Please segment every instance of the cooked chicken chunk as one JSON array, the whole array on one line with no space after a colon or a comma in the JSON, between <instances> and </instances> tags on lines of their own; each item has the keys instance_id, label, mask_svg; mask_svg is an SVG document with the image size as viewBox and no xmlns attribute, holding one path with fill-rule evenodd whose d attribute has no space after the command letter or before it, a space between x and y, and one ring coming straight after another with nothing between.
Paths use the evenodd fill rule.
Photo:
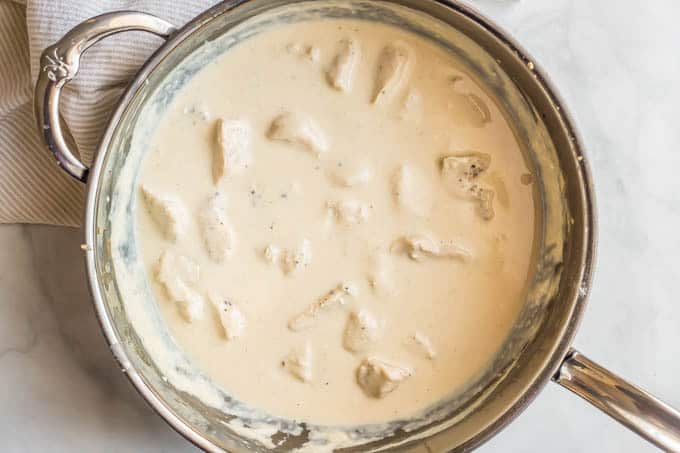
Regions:
<instances>
[{"instance_id":1,"label":"cooked chicken chunk","mask_svg":"<svg viewBox=\"0 0 680 453\"><path fill-rule=\"evenodd\" d=\"M326 139L324 134L314 119L305 114L297 112L287 112L278 116L273 120L267 133L267 137L271 140L282 142L297 146L318 156L326 151L328 147Z\"/></svg>"},{"instance_id":2,"label":"cooked chicken chunk","mask_svg":"<svg viewBox=\"0 0 680 453\"><path fill-rule=\"evenodd\" d=\"M263 253L265 260L271 264L278 264L282 253L281 248L275 245L271 244L265 248Z\"/></svg>"},{"instance_id":3,"label":"cooked chicken chunk","mask_svg":"<svg viewBox=\"0 0 680 453\"><path fill-rule=\"evenodd\" d=\"M384 48L379 57L374 90L372 100L373 103L383 103L391 101L408 80L415 57L413 49L405 43L400 41L395 41Z\"/></svg>"},{"instance_id":4,"label":"cooked chicken chunk","mask_svg":"<svg viewBox=\"0 0 680 453\"><path fill-rule=\"evenodd\" d=\"M332 62L326 74L328 82L332 87L340 91L347 92L351 91L355 70L361 58L361 51L359 43L355 39L349 38L341 41L339 50Z\"/></svg>"},{"instance_id":5,"label":"cooked chicken chunk","mask_svg":"<svg viewBox=\"0 0 680 453\"><path fill-rule=\"evenodd\" d=\"M158 276L162 283L168 286L168 292L171 297L178 297L174 290L173 282L178 281L182 281L189 285L193 285L197 283L200 277L200 268L198 264L188 257L181 255L176 255L170 251L165 251L161 256L159 260Z\"/></svg>"},{"instance_id":6,"label":"cooked chicken chunk","mask_svg":"<svg viewBox=\"0 0 680 453\"><path fill-rule=\"evenodd\" d=\"M375 398L381 398L396 389L402 381L410 377L414 374L414 370L408 367L391 364L382 360L374 358L365 358L359 366L356 372L356 380L367 396Z\"/></svg>"},{"instance_id":7,"label":"cooked chicken chunk","mask_svg":"<svg viewBox=\"0 0 680 453\"><path fill-rule=\"evenodd\" d=\"M216 293L211 293L208 298L218 314L225 338L228 340L232 340L241 336L246 326L246 318L236 304L232 301L223 297Z\"/></svg>"},{"instance_id":8,"label":"cooked chicken chunk","mask_svg":"<svg viewBox=\"0 0 680 453\"><path fill-rule=\"evenodd\" d=\"M360 309L350 313L344 332L343 345L348 351L355 352L365 352L380 339L382 327L380 322L376 318L368 309Z\"/></svg>"},{"instance_id":9,"label":"cooked chicken chunk","mask_svg":"<svg viewBox=\"0 0 680 453\"><path fill-rule=\"evenodd\" d=\"M393 188L393 193L395 201L400 207L412 214L422 217L427 216L431 211L433 204L433 199L430 181L422 172L419 168L411 164L405 163L400 166L395 173L392 180Z\"/></svg>"},{"instance_id":10,"label":"cooked chicken chunk","mask_svg":"<svg viewBox=\"0 0 680 453\"><path fill-rule=\"evenodd\" d=\"M446 187L450 194L465 199L477 201L477 209L479 214L483 219L488 220L492 219L494 215L493 203L494 195L493 191L482 186L479 181L480 176L489 168L491 162L491 158L488 154L478 153L470 153L465 155L449 156L443 158L441 162L441 171Z\"/></svg>"},{"instance_id":11,"label":"cooked chicken chunk","mask_svg":"<svg viewBox=\"0 0 680 453\"><path fill-rule=\"evenodd\" d=\"M337 223L347 225L354 225L363 223L368 219L370 211L370 206L363 202L356 200L345 200L343 201L331 201L327 203L327 205Z\"/></svg>"},{"instance_id":12,"label":"cooked chicken chunk","mask_svg":"<svg viewBox=\"0 0 680 453\"><path fill-rule=\"evenodd\" d=\"M290 319L288 326L290 330L297 331L302 331L310 328L316 323L318 318L324 313L337 308L348 303L350 296L356 296L357 291L354 285L342 283L309 306L302 312Z\"/></svg>"},{"instance_id":13,"label":"cooked chicken chunk","mask_svg":"<svg viewBox=\"0 0 680 453\"><path fill-rule=\"evenodd\" d=\"M309 46L306 50L305 55L311 62L315 63L319 62L319 61L321 57L321 50L319 47L313 46Z\"/></svg>"},{"instance_id":14,"label":"cooked chicken chunk","mask_svg":"<svg viewBox=\"0 0 680 453\"><path fill-rule=\"evenodd\" d=\"M436 357L436 352L430 340L427 336L420 332L416 332L412 338L414 343L422 352L427 358L431 360Z\"/></svg>"},{"instance_id":15,"label":"cooked chicken chunk","mask_svg":"<svg viewBox=\"0 0 680 453\"><path fill-rule=\"evenodd\" d=\"M459 85L466 83L462 75L453 75L451 78L455 93L452 108L459 112L458 118L469 124L470 126L480 128L491 121L491 114L488 107L481 97L474 93L467 92L463 89L459 89Z\"/></svg>"},{"instance_id":16,"label":"cooked chicken chunk","mask_svg":"<svg viewBox=\"0 0 680 453\"><path fill-rule=\"evenodd\" d=\"M293 349L283 362L283 366L296 378L303 382L310 382L313 378L313 356L311 346L309 342L307 342L300 347Z\"/></svg>"},{"instance_id":17,"label":"cooked chicken chunk","mask_svg":"<svg viewBox=\"0 0 680 453\"><path fill-rule=\"evenodd\" d=\"M192 117L201 121L209 121L211 117L210 111L204 102L199 102L191 105L185 106L183 110L183 114L188 115Z\"/></svg>"},{"instance_id":18,"label":"cooked chicken chunk","mask_svg":"<svg viewBox=\"0 0 680 453\"><path fill-rule=\"evenodd\" d=\"M444 157L441 162L441 170L447 184L447 188L453 193L463 195L475 194L476 188L478 187L477 180L483 173L487 171L491 163L491 156L484 153L469 153L467 154Z\"/></svg>"},{"instance_id":19,"label":"cooked chicken chunk","mask_svg":"<svg viewBox=\"0 0 680 453\"><path fill-rule=\"evenodd\" d=\"M300 58L306 59L314 63L318 62L321 56L321 50L319 47L311 45L304 45L300 43L291 43L286 46L287 52Z\"/></svg>"},{"instance_id":20,"label":"cooked chicken chunk","mask_svg":"<svg viewBox=\"0 0 680 453\"><path fill-rule=\"evenodd\" d=\"M495 196L495 192L490 189L480 188L478 194L478 201L477 210L480 216L485 220L490 220L494 217L495 213L493 206L493 201Z\"/></svg>"},{"instance_id":21,"label":"cooked chicken chunk","mask_svg":"<svg viewBox=\"0 0 680 453\"><path fill-rule=\"evenodd\" d=\"M200 275L200 268L194 261L187 257L180 255L178 256L169 251L165 251L161 256L157 268L156 277L159 283L163 285L169 298L176 303L179 311L183 318L189 322L203 318L204 306L203 298L194 290L190 287L198 282Z\"/></svg>"},{"instance_id":22,"label":"cooked chicken chunk","mask_svg":"<svg viewBox=\"0 0 680 453\"><path fill-rule=\"evenodd\" d=\"M384 296L394 294L395 286L393 271L393 265L392 260L386 252L379 251L372 256L370 270L368 276L369 285L376 294Z\"/></svg>"},{"instance_id":23,"label":"cooked chicken chunk","mask_svg":"<svg viewBox=\"0 0 680 453\"><path fill-rule=\"evenodd\" d=\"M470 252L463 248L449 241L436 240L427 236L414 235L402 237L393 243L391 249L393 252L405 254L414 261L420 261L426 258L440 258L466 260L471 257Z\"/></svg>"},{"instance_id":24,"label":"cooked chicken chunk","mask_svg":"<svg viewBox=\"0 0 680 453\"><path fill-rule=\"evenodd\" d=\"M198 221L205 246L211 259L218 263L223 262L232 252L235 246L235 234L228 219L226 212L226 198L221 193L214 193L208 200L200 212Z\"/></svg>"},{"instance_id":25,"label":"cooked chicken chunk","mask_svg":"<svg viewBox=\"0 0 680 453\"><path fill-rule=\"evenodd\" d=\"M142 186L141 189L144 201L148 211L153 221L165 239L173 243L186 233L188 221L188 212L182 203L177 199L171 196L156 193L146 187Z\"/></svg>"},{"instance_id":26,"label":"cooked chicken chunk","mask_svg":"<svg viewBox=\"0 0 680 453\"><path fill-rule=\"evenodd\" d=\"M292 249L282 249L278 246L273 244L268 245L264 250L263 254L266 261L279 267L284 274L293 274L311 264L312 256L311 244L309 240L303 239L299 246Z\"/></svg>"},{"instance_id":27,"label":"cooked chicken chunk","mask_svg":"<svg viewBox=\"0 0 680 453\"><path fill-rule=\"evenodd\" d=\"M345 162L342 166L335 167L330 173L331 178L333 182L342 187L349 188L366 185L371 180L373 173L370 166L366 162L350 163Z\"/></svg>"},{"instance_id":28,"label":"cooked chicken chunk","mask_svg":"<svg viewBox=\"0 0 680 453\"><path fill-rule=\"evenodd\" d=\"M399 113L399 118L403 120L409 120L417 122L422 119L423 111L423 101L422 96L418 90L414 89L410 89L406 94L403 99L401 110Z\"/></svg>"},{"instance_id":29,"label":"cooked chicken chunk","mask_svg":"<svg viewBox=\"0 0 680 453\"><path fill-rule=\"evenodd\" d=\"M213 178L215 183L218 183L223 177L240 172L249 166L252 162L251 141L251 128L248 122L241 120L218 119L216 127L216 140L217 144L213 154Z\"/></svg>"},{"instance_id":30,"label":"cooked chicken chunk","mask_svg":"<svg viewBox=\"0 0 680 453\"><path fill-rule=\"evenodd\" d=\"M280 267L285 274L292 274L303 268L307 267L311 263L312 257L311 244L309 240L304 239L299 246L293 249L286 250L281 254L280 261Z\"/></svg>"},{"instance_id":31,"label":"cooked chicken chunk","mask_svg":"<svg viewBox=\"0 0 680 453\"><path fill-rule=\"evenodd\" d=\"M467 93L462 95L461 95L467 104L468 110L475 113L472 115L467 116L474 127L481 127L491 121L491 116L489 108L483 100L477 95L473 93Z\"/></svg>"}]
</instances>

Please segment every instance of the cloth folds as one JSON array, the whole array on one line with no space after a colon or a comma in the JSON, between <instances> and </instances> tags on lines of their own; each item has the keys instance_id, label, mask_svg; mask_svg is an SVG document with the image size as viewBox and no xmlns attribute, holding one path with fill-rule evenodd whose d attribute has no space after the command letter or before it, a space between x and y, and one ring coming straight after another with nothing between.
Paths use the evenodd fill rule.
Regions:
<instances>
[{"instance_id":1,"label":"cloth folds","mask_svg":"<svg viewBox=\"0 0 680 453\"><path fill-rule=\"evenodd\" d=\"M182 25L216 2L212 0L33 0L20 1L0 0L0 223L36 223L57 225L78 226L81 222L85 187L72 179L57 166L53 157L41 142L35 123L33 112L33 89L39 69L39 59L43 49L57 41L69 30L82 21L105 12L120 10L136 10L154 14L178 26ZM97 144L114 106L139 67L162 42L159 38L140 32L129 32L110 37L92 47L83 59L78 77L66 86L62 94L61 113L84 161L88 164L92 161Z\"/></svg>"}]
</instances>

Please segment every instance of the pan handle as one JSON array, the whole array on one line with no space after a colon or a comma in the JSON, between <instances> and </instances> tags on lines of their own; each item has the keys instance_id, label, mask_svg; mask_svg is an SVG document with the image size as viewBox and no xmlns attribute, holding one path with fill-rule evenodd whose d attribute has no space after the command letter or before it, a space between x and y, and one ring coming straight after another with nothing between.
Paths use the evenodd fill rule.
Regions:
<instances>
[{"instance_id":1,"label":"pan handle","mask_svg":"<svg viewBox=\"0 0 680 453\"><path fill-rule=\"evenodd\" d=\"M553 378L554 381L583 398L622 424L658 447L665 451L680 453L680 412L659 400L645 391L631 384L592 361L577 351L572 349L567 355L560 368Z\"/></svg>"},{"instance_id":2,"label":"pan handle","mask_svg":"<svg viewBox=\"0 0 680 453\"><path fill-rule=\"evenodd\" d=\"M65 139L59 111L59 103L62 88L78 74L81 55L91 46L104 38L117 33L134 30L148 32L166 39L177 30L173 25L153 15L130 11L121 11L103 14L87 20L74 27L55 44L45 49L41 56L39 72L35 92L34 108L38 127L44 142L56 158L57 162L69 175L82 182L87 182L89 169L78 157L77 153L72 150Z\"/></svg>"}]
</instances>

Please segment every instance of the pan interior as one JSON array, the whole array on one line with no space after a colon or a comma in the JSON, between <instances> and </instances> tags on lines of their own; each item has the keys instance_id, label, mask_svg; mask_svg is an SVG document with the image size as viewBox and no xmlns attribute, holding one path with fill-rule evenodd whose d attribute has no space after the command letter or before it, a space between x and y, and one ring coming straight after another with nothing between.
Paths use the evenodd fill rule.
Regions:
<instances>
[{"instance_id":1,"label":"pan interior","mask_svg":"<svg viewBox=\"0 0 680 453\"><path fill-rule=\"evenodd\" d=\"M319 449L374 450L399 447L400 451L416 451L425 438L432 450L448 450L465 444L491 430L504 414L511 414L521 405L521 397L547 379L545 371L571 334L580 286L588 262L589 206L575 141L552 97L518 53L500 37L460 10L456 10L435 1L396 1L392 2L336 1L293 2L256 0L236 6L228 2L206 13L181 33L152 60L143 83L136 84L130 94L130 101L114 118L111 140L103 144L89 195L96 199L92 222L95 256L96 295L100 294L105 313L130 367L174 415L190 428L191 434L229 451L288 451L293 448ZM535 270L526 286L526 301L517 322L491 366L463 391L433 408L420 418L369 426L323 427L260 415L214 386L205 376L195 376L195 370L170 337L148 287L143 267L137 255L134 225L136 180L150 139L168 104L196 73L235 44L276 24L309 20L320 16L377 21L405 28L439 44L464 61L477 79L486 82L486 90L496 99L511 125L534 177L537 220L534 250Z\"/></svg>"}]
</instances>

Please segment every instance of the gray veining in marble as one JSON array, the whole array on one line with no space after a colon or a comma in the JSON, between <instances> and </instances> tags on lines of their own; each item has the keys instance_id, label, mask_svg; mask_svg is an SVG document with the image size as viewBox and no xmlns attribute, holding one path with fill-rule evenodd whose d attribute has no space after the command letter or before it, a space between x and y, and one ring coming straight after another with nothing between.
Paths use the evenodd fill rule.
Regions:
<instances>
[{"instance_id":1,"label":"gray veining in marble","mask_svg":"<svg viewBox=\"0 0 680 453\"><path fill-rule=\"evenodd\" d=\"M680 2L672 0L633 1L629 0L477 0L472 3L504 26L528 49L557 85L581 128L595 176L600 215L599 262L589 306L575 345L586 354L680 408L680 302L680 233L680 26ZM161 421L139 398L114 363L98 328L85 283L79 232L60 228L4 226L0 228L0 435L3 452L76 451L99 452L182 452L195 450ZM483 452L651 452L653 448L557 385L551 384L515 423L479 450Z\"/></svg>"}]
</instances>

